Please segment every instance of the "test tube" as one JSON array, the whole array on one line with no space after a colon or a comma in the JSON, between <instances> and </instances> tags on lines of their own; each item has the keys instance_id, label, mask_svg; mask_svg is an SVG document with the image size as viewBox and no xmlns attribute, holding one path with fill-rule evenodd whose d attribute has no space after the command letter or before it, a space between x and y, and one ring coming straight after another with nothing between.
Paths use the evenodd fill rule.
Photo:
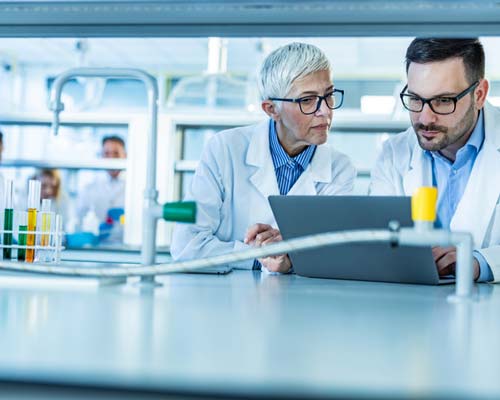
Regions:
<instances>
[{"instance_id":1,"label":"test tube","mask_svg":"<svg viewBox=\"0 0 500 400\"><path fill-rule=\"evenodd\" d=\"M26 233L21 233L27 231L28 227L27 226L27 212L23 211L18 213L19 226L18 227L18 246L26 246L27 242L27 237ZM25 261L26 255L26 249L21 247L17 251L17 257L18 261Z\"/></svg>"},{"instance_id":2,"label":"test tube","mask_svg":"<svg viewBox=\"0 0 500 400\"><path fill-rule=\"evenodd\" d=\"M36 231L37 211L40 204L41 186L40 181L34 180L29 180L28 203L28 231L32 232ZM26 262L33 263L35 256L35 252L34 248L28 248L26 251ZM36 235L33 233L27 233L27 246L35 246L36 239Z\"/></svg>"},{"instance_id":3,"label":"test tube","mask_svg":"<svg viewBox=\"0 0 500 400\"><path fill-rule=\"evenodd\" d=\"M63 225L62 216L58 214L56 214L55 224L54 243L55 250L54 253L54 261L58 264L61 260L62 243L62 239Z\"/></svg>"},{"instance_id":4,"label":"test tube","mask_svg":"<svg viewBox=\"0 0 500 400\"><path fill-rule=\"evenodd\" d=\"M12 235L13 223L13 181L9 179L5 181L5 199L4 222L4 231L3 242L4 246L11 246L12 242L13 234ZM12 247L3 247L3 255L4 259L11 259L12 253Z\"/></svg>"},{"instance_id":5,"label":"test tube","mask_svg":"<svg viewBox=\"0 0 500 400\"><path fill-rule=\"evenodd\" d=\"M50 242L50 237L52 217L52 213L50 212L51 206L51 199L43 199L41 209L41 229L42 233L40 242L41 246L49 246Z\"/></svg>"},{"instance_id":6,"label":"test tube","mask_svg":"<svg viewBox=\"0 0 500 400\"><path fill-rule=\"evenodd\" d=\"M46 262L52 262L53 258L53 251L51 250L43 249L43 247L49 247L51 243L50 239L52 235L52 225L54 222L54 213L50 211L51 207L51 199L43 199L40 214L39 222L39 226L38 230L41 231L40 241L41 249L37 251L36 257L39 261Z\"/></svg>"}]
</instances>

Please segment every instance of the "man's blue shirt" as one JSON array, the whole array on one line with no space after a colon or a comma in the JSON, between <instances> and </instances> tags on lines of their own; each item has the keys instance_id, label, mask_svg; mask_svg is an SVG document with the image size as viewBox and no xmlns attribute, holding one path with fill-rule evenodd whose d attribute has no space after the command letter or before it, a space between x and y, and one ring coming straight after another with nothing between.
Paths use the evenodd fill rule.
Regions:
<instances>
[{"instance_id":1,"label":"man's blue shirt","mask_svg":"<svg viewBox=\"0 0 500 400\"><path fill-rule=\"evenodd\" d=\"M464 192L477 157L482 148L485 136L484 125L484 113L480 111L477 123L467 143L457 151L455 162L452 162L437 152L426 151L426 154L430 159L432 163L433 183L438 189L438 204L437 208L438 220L435 226L449 229L453 217ZM483 256L479 252L475 251L474 256L478 261L480 265L480 275L478 281L488 281L493 280L493 276L490 267Z\"/></svg>"}]
</instances>

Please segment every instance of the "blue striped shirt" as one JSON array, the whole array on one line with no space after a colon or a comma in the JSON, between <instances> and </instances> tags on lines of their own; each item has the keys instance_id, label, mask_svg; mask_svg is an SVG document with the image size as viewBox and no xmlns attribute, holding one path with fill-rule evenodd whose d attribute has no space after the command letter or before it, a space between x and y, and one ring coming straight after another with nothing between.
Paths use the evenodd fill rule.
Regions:
<instances>
[{"instance_id":1,"label":"blue striped shirt","mask_svg":"<svg viewBox=\"0 0 500 400\"><path fill-rule=\"evenodd\" d=\"M430 159L432 163L433 183L438 189L437 221L435 226L449 229L451 221L454 215L459 202L461 200L477 157L482 148L485 136L484 125L484 113L481 111L474 129L466 144L458 150L455 161L453 163L438 152L425 151L426 154ZM478 252L474 250L474 256L478 261L480 265L480 275L478 281L490 281L494 279L490 268L484 257Z\"/></svg>"},{"instance_id":2,"label":"blue striped shirt","mask_svg":"<svg viewBox=\"0 0 500 400\"><path fill-rule=\"evenodd\" d=\"M300 176L310 163L316 149L315 145L307 146L301 153L294 157L290 157L279 142L274 120L271 119L269 126L269 136L270 150L279 189L281 195L285 195L288 193Z\"/></svg>"},{"instance_id":3,"label":"blue striped shirt","mask_svg":"<svg viewBox=\"0 0 500 400\"><path fill-rule=\"evenodd\" d=\"M288 193L300 176L310 163L315 151L316 147L315 145L310 145L295 157L290 157L279 142L274 120L271 119L269 125L269 136L270 150L280 194L285 195ZM261 263L254 259L253 270L261 269Z\"/></svg>"}]
</instances>

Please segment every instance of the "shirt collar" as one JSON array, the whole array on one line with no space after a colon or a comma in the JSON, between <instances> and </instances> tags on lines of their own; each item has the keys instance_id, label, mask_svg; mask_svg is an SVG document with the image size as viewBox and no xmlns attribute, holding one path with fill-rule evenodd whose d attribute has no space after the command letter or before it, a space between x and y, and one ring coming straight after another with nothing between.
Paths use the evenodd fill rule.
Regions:
<instances>
[{"instance_id":1,"label":"shirt collar","mask_svg":"<svg viewBox=\"0 0 500 400\"><path fill-rule=\"evenodd\" d=\"M278 138L275 124L274 120L270 119L269 129L270 141L270 149L274 165L276 169L288 164L291 162L295 162L301 166L304 171L309 164L314 154L317 145L310 145L305 148L301 153L294 157L290 157L279 142Z\"/></svg>"},{"instance_id":2,"label":"shirt collar","mask_svg":"<svg viewBox=\"0 0 500 400\"><path fill-rule=\"evenodd\" d=\"M477 153L480 151L485 138L484 125L484 114L482 110L480 110L478 120L474 129L466 145L467 146L473 146Z\"/></svg>"}]
</instances>

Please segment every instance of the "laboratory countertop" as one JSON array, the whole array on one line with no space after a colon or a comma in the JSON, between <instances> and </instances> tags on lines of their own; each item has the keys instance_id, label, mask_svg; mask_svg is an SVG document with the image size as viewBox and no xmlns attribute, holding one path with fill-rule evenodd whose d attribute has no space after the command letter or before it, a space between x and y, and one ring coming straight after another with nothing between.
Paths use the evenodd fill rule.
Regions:
<instances>
[{"instance_id":1,"label":"laboratory countertop","mask_svg":"<svg viewBox=\"0 0 500 400\"><path fill-rule=\"evenodd\" d=\"M429 398L500 398L500 286L485 284L475 285L476 300L468 303L450 303L446 297L455 290L453 285L438 287L304 278L295 275L271 276L254 271L234 271L228 275L180 274L156 278L163 284L155 289L141 287L132 280L123 285L86 288L68 287L40 287L33 281L14 286L4 283L0 285L0 381L17 391L16 383L42 383L45 391L52 385L142 391L141 399L148 393L224 397L328 398L363 397L395 398L404 397Z\"/></svg>"}]
</instances>

